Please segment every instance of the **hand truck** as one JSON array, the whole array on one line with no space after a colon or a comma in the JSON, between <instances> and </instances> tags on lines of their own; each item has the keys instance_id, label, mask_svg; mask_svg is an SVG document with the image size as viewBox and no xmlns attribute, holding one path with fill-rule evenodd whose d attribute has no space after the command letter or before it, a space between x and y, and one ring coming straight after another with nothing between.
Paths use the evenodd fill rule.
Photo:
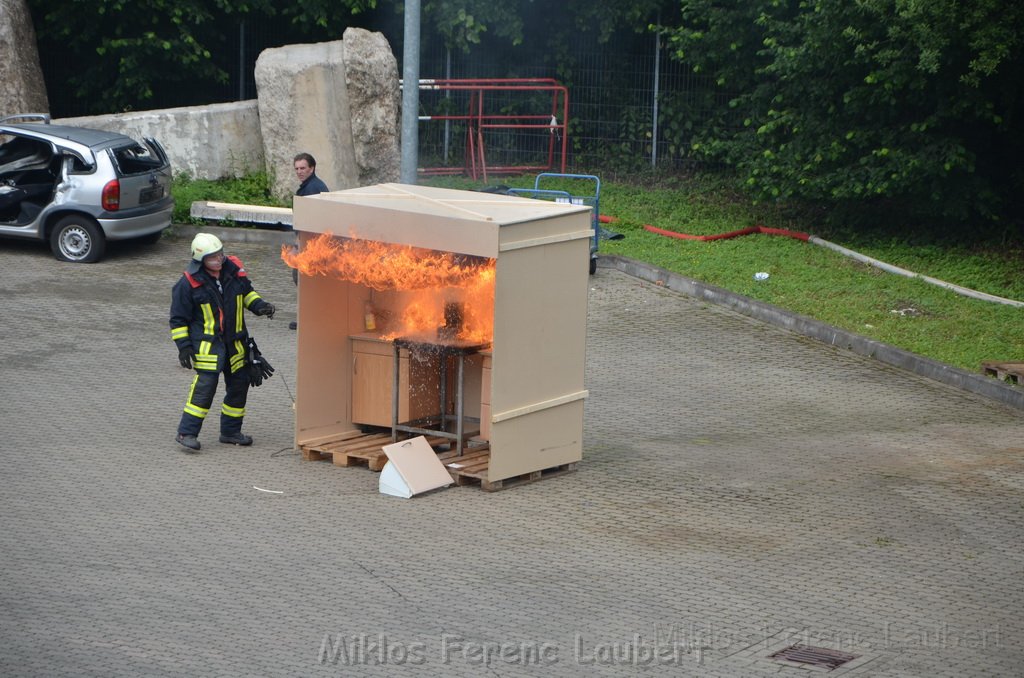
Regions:
<instances>
[{"instance_id":1,"label":"hand truck","mask_svg":"<svg viewBox=\"0 0 1024 678\"><path fill-rule=\"evenodd\" d=\"M507 193L540 199L548 199L557 202L591 206L592 231L589 266L589 274L596 273L598 247L601 229L599 222L600 179L593 175L554 173L541 173L536 176L533 188L509 188ZM556 180L561 187L568 183L570 187L593 187L593 192L578 194L568 190L558 190L547 188L542 188L542 184L550 187Z\"/></svg>"}]
</instances>

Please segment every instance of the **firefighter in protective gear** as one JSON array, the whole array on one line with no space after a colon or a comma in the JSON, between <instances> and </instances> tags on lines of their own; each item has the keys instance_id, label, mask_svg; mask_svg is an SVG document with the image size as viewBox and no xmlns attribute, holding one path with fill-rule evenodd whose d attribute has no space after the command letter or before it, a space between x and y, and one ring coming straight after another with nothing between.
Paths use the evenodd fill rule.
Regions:
<instances>
[{"instance_id":1,"label":"firefighter in protective gear","mask_svg":"<svg viewBox=\"0 0 1024 678\"><path fill-rule=\"evenodd\" d=\"M181 366L195 371L175 440L193 452L200 450L198 435L212 405L220 374L224 374L226 391L221 409L219 442L238 445L252 445L252 438L241 431L249 385L246 354L249 334L244 321L244 309L272 318L276 309L255 291L240 260L233 256L224 257L222 242L214 235L199 232L191 243L192 259L182 276L173 287L170 314L171 337L177 346Z\"/></svg>"}]
</instances>

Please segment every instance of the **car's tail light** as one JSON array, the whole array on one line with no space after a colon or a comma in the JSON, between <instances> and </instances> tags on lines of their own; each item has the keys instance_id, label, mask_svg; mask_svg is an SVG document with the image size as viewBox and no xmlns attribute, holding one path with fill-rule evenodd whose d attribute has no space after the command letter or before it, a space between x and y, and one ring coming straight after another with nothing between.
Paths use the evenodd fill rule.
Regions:
<instances>
[{"instance_id":1,"label":"car's tail light","mask_svg":"<svg viewBox=\"0 0 1024 678\"><path fill-rule=\"evenodd\" d=\"M119 180L115 179L108 182L104 187L102 191L101 202L103 209L110 211L115 211L119 209L120 197L120 189Z\"/></svg>"}]
</instances>

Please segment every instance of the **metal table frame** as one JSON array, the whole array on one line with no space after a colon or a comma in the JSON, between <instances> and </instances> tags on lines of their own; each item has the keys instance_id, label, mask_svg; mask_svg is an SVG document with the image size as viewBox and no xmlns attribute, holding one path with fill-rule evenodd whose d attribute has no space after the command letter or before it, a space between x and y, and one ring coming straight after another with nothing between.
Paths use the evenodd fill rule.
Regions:
<instances>
[{"instance_id":1,"label":"metal table frame","mask_svg":"<svg viewBox=\"0 0 1024 678\"><path fill-rule=\"evenodd\" d=\"M398 431L442 437L455 441L458 456L462 455L465 437L464 424L464 365L466 357L477 353L489 345L463 342L455 340L448 342L406 338L398 338L393 341L394 363L392 397L392 442L398 442ZM399 420L400 355L403 348L409 351L410 361L414 353L427 353L439 356L440 366L440 414L400 423ZM457 371L455 412L450 415L447 411L447 387L449 358L456 358ZM454 421L456 430L453 434L447 430L447 423ZM440 429L425 428L436 419Z\"/></svg>"}]
</instances>

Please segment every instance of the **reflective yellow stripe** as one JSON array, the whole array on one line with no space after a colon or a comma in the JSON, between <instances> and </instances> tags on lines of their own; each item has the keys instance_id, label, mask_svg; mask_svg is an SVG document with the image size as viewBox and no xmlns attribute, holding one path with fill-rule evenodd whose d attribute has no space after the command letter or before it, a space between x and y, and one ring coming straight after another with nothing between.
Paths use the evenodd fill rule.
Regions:
<instances>
[{"instance_id":1,"label":"reflective yellow stripe","mask_svg":"<svg viewBox=\"0 0 1024 678\"><path fill-rule=\"evenodd\" d=\"M190 403L187 403L184 408L184 412L191 415L204 420L208 413L208 409L199 408L194 405Z\"/></svg>"},{"instance_id":2,"label":"reflective yellow stripe","mask_svg":"<svg viewBox=\"0 0 1024 678\"><path fill-rule=\"evenodd\" d=\"M213 354L196 354L194 360L194 366L196 370L217 371L217 356Z\"/></svg>"},{"instance_id":3,"label":"reflective yellow stripe","mask_svg":"<svg viewBox=\"0 0 1024 678\"><path fill-rule=\"evenodd\" d=\"M186 403L183 412L204 420L208 413L209 409L198 407L191 402L194 395L194 390L198 380L198 375L193 378L191 383Z\"/></svg>"},{"instance_id":4,"label":"reflective yellow stripe","mask_svg":"<svg viewBox=\"0 0 1024 678\"><path fill-rule=\"evenodd\" d=\"M187 326L171 328L171 336L172 340L187 338L189 335Z\"/></svg>"},{"instance_id":5,"label":"reflective yellow stripe","mask_svg":"<svg viewBox=\"0 0 1024 678\"><path fill-rule=\"evenodd\" d=\"M235 352L230 359L231 372L234 373L241 369L245 366L245 355L241 340L237 340L234 342Z\"/></svg>"},{"instance_id":6,"label":"reflective yellow stripe","mask_svg":"<svg viewBox=\"0 0 1024 678\"><path fill-rule=\"evenodd\" d=\"M215 331L215 319L213 310L210 304L202 304L201 307L204 319L204 334L213 335Z\"/></svg>"},{"instance_id":7,"label":"reflective yellow stripe","mask_svg":"<svg viewBox=\"0 0 1024 678\"><path fill-rule=\"evenodd\" d=\"M241 333L243 326L243 312L244 308L242 304L242 295L237 296L236 304L235 333Z\"/></svg>"},{"instance_id":8,"label":"reflective yellow stripe","mask_svg":"<svg viewBox=\"0 0 1024 678\"><path fill-rule=\"evenodd\" d=\"M244 304L246 308L251 307L252 303L256 300L261 298L259 294L254 291L250 291L245 297L244 300Z\"/></svg>"},{"instance_id":9,"label":"reflective yellow stripe","mask_svg":"<svg viewBox=\"0 0 1024 678\"><path fill-rule=\"evenodd\" d=\"M222 403L221 414L231 417L240 418L244 417L245 413L245 409L232 407Z\"/></svg>"}]
</instances>

